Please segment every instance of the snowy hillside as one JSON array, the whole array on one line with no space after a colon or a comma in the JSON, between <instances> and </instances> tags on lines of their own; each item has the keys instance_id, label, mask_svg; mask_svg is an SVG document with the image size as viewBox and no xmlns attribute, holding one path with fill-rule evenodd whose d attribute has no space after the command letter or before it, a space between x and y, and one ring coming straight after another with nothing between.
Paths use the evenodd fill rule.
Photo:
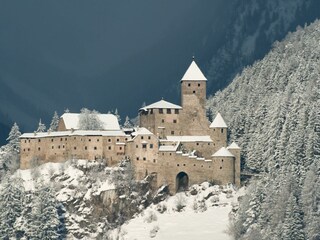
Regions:
<instances>
[{"instance_id":1,"label":"snowy hillside","mask_svg":"<svg viewBox=\"0 0 320 240\"><path fill-rule=\"evenodd\" d=\"M239 212L233 227L233 233L236 239L319 239L320 235L320 204L320 79L320 20L304 28L298 28L296 32L288 35L284 41L275 43L271 52L262 60L247 68L224 90L208 100L207 106L212 113L219 111L227 121L230 128L231 139L239 142L243 150L244 168L256 173L260 173L258 178L252 183L247 195L241 203Z\"/></svg>"},{"instance_id":2,"label":"snowy hillside","mask_svg":"<svg viewBox=\"0 0 320 240\"><path fill-rule=\"evenodd\" d=\"M109 232L109 240L118 239L117 236L124 240L142 240L153 239L166 240L170 239L181 240L208 239L223 240L232 239L227 233L229 222L229 217L233 209L237 209L237 199L241 192L243 195L243 189L237 192L231 187L210 186L208 182L201 184L192 186L189 191L176 194L162 202L152 205L119 228Z\"/></svg>"}]
</instances>

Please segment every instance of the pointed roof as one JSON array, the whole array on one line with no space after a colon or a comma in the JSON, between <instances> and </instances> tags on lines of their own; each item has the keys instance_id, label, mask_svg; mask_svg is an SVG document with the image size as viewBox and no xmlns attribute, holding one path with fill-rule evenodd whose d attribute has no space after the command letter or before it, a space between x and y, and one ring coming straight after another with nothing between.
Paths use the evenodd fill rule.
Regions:
<instances>
[{"instance_id":1,"label":"pointed roof","mask_svg":"<svg viewBox=\"0 0 320 240\"><path fill-rule=\"evenodd\" d=\"M227 126L225 122L220 113L217 113L217 114L215 118L212 123L211 122L210 128L227 128Z\"/></svg>"},{"instance_id":2,"label":"pointed roof","mask_svg":"<svg viewBox=\"0 0 320 240\"><path fill-rule=\"evenodd\" d=\"M167 109L182 109L182 107L178 105L168 102L162 99L162 100L159 101L144 107L139 109L139 110L156 109L162 108Z\"/></svg>"},{"instance_id":3,"label":"pointed roof","mask_svg":"<svg viewBox=\"0 0 320 240\"><path fill-rule=\"evenodd\" d=\"M234 157L234 155L224 147L220 148L218 151L211 156L215 157Z\"/></svg>"},{"instance_id":4,"label":"pointed roof","mask_svg":"<svg viewBox=\"0 0 320 240\"><path fill-rule=\"evenodd\" d=\"M207 81L206 77L205 77L200 69L194 60L193 60L189 67L182 78L181 81L189 80L194 81Z\"/></svg>"},{"instance_id":5,"label":"pointed roof","mask_svg":"<svg viewBox=\"0 0 320 240\"><path fill-rule=\"evenodd\" d=\"M226 148L228 149L241 149L235 142L231 142L233 143Z\"/></svg>"}]
</instances>

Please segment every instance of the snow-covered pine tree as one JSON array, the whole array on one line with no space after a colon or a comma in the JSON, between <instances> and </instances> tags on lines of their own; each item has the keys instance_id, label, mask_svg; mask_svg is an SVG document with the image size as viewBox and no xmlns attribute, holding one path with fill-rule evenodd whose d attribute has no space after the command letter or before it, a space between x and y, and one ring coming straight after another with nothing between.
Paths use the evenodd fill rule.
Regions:
<instances>
[{"instance_id":1,"label":"snow-covered pine tree","mask_svg":"<svg viewBox=\"0 0 320 240\"><path fill-rule=\"evenodd\" d=\"M41 118L39 121L38 127L36 131L37 133L41 133L46 131L46 127L45 124L42 123Z\"/></svg>"},{"instance_id":2,"label":"snow-covered pine tree","mask_svg":"<svg viewBox=\"0 0 320 240\"><path fill-rule=\"evenodd\" d=\"M127 116L126 115L125 121L123 125L124 128L132 128L133 126L131 122L129 117Z\"/></svg>"},{"instance_id":3,"label":"snow-covered pine tree","mask_svg":"<svg viewBox=\"0 0 320 240\"><path fill-rule=\"evenodd\" d=\"M18 123L14 123L12 127L8 137L7 139L8 143L7 146L11 152L12 151L19 153L20 151L20 142L19 138L21 135L21 131L20 133L19 126L16 124Z\"/></svg>"},{"instance_id":4,"label":"snow-covered pine tree","mask_svg":"<svg viewBox=\"0 0 320 240\"><path fill-rule=\"evenodd\" d=\"M57 113L57 111L55 111L53 117L52 116L52 121L51 121L49 130L52 131L57 131L59 123L59 117Z\"/></svg>"},{"instance_id":5,"label":"snow-covered pine tree","mask_svg":"<svg viewBox=\"0 0 320 240\"><path fill-rule=\"evenodd\" d=\"M24 191L23 186L18 178L13 178L12 180L8 174L3 181L2 188L0 192L0 239L12 239L16 238L14 226L16 221L21 215L22 206Z\"/></svg>"},{"instance_id":6,"label":"snow-covered pine tree","mask_svg":"<svg viewBox=\"0 0 320 240\"><path fill-rule=\"evenodd\" d=\"M55 198L55 196L51 187L42 187L39 192L39 196L37 206L38 206L40 210L40 214L39 219L42 224L41 223L41 228L40 239L49 240L54 239L58 239L58 230L59 222L57 210L57 204Z\"/></svg>"},{"instance_id":7,"label":"snow-covered pine tree","mask_svg":"<svg viewBox=\"0 0 320 240\"><path fill-rule=\"evenodd\" d=\"M118 112L118 110L116 107L114 114L117 118L120 125L121 121L121 118Z\"/></svg>"}]
</instances>

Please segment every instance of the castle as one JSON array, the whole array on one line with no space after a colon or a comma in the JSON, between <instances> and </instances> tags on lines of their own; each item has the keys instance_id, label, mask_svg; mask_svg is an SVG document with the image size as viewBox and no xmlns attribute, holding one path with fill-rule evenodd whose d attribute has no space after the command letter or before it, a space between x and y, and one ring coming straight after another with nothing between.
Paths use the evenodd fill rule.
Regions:
<instances>
[{"instance_id":1,"label":"castle","mask_svg":"<svg viewBox=\"0 0 320 240\"><path fill-rule=\"evenodd\" d=\"M220 184L232 183L238 186L240 185L240 149L236 143L227 146L227 126L219 112L211 124L207 119L205 107L206 97L206 86L207 80L197 65L194 59L181 80L181 106L162 100L139 109L139 127L128 129L121 128L116 117L112 114L99 114L98 118L102 124L102 130L79 130L79 114L73 113L65 113L60 117L58 131L39 133L25 133L20 137L21 149L20 169L30 168L33 163L62 162L68 159L102 159L110 166L115 165L125 158L130 159L134 167L136 179L140 180L152 174L155 188L164 184L168 185L171 193L184 189L193 184L210 181Z\"/></svg>"}]
</instances>

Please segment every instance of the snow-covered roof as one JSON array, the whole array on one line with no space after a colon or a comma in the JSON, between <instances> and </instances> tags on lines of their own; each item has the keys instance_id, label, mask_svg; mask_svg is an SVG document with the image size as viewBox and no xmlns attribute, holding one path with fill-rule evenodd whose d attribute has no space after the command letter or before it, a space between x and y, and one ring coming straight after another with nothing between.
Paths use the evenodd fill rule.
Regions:
<instances>
[{"instance_id":1,"label":"snow-covered roof","mask_svg":"<svg viewBox=\"0 0 320 240\"><path fill-rule=\"evenodd\" d=\"M215 118L212 123L211 122L210 128L227 128L227 126L225 122L220 113L217 113L217 114Z\"/></svg>"},{"instance_id":2,"label":"snow-covered roof","mask_svg":"<svg viewBox=\"0 0 320 240\"><path fill-rule=\"evenodd\" d=\"M167 141L178 142L212 142L212 140L209 135L205 136L193 136L189 135L191 136L167 136L166 138Z\"/></svg>"},{"instance_id":3,"label":"snow-covered roof","mask_svg":"<svg viewBox=\"0 0 320 240\"><path fill-rule=\"evenodd\" d=\"M234 155L224 147L220 148L218 151L211 156L215 157L234 157Z\"/></svg>"},{"instance_id":4,"label":"snow-covered roof","mask_svg":"<svg viewBox=\"0 0 320 240\"><path fill-rule=\"evenodd\" d=\"M233 143L226 148L228 149L241 149L235 142L231 142Z\"/></svg>"},{"instance_id":5,"label":"snow-covered roof","mask_svg":"<svg viewBox=\"0 0 320 240\"><path fill-rule=\"evenodd\" d=\"M168 109L182 109L182 107L178 105L171 103L162 99L162 100L159 101L144 107L139 109L140 110L144 110L146 111L148 109L161 109L159 108Z\"/></svg>"},{"instance_id":6,"label":"snow-covered roof","mask_svg":"<svg viewBox=\"0 0 320 240\"><path fill-rule=\"evenodd\" d=\"M193 60L189 67L182 78L181 81L189 80L202 81L207 81L206 77L205 77L200 69L197 65L194 60Z\"/></svg>"},{"instance_id":7,"label":"snow-covered roof","mask_svg":"<svg viewBox=\"0 0 320 240\"><path fill-rule=\"evenodd\" d=\"M143 135L152 135L154 134L147 129L143 127L137 127L139 128L134 128L134 132L131 133L132 136Z\"/></svg>"},{"instance_id":8,"label":"snow-covered roof","mask_svg":"<svg viewBox=\"0 0 320 240\"><path fill-rule=\"evenodd\" d=\"M25 133L20 136L20 138L38 138L53 137L72 136L126 136L126 135L122 130L114 131L86 130L76 130L74 131L63 131L51 132L33 133Z\"/></svg>"},{"instance_id":9,"label":"snow-covered roof","mask_svg":"<svg viewBox=\"0 0 320 240\"><path fill-rule=\"evenodd\" d=\"M174 146L172 145L163 145L159 147L159 151L162 152L176 152L179 145L180 144L178 144Z\"/></svg>"},{"instance_id":10,"label":"snow-covered roof","mask_svg":"<svg viewBox=\"0 0 320 240\"><path fill-rule=\"evenodd\" d=\"M104 130L120 130L120 128L117 117L115 115L111 114L97 114L98 119L102 122L103 131ZM64 113L61 117L61 119L63 119L66 129L79 129L79 118L80 114L78 113Z\"/></svg>"}]
</instances>

